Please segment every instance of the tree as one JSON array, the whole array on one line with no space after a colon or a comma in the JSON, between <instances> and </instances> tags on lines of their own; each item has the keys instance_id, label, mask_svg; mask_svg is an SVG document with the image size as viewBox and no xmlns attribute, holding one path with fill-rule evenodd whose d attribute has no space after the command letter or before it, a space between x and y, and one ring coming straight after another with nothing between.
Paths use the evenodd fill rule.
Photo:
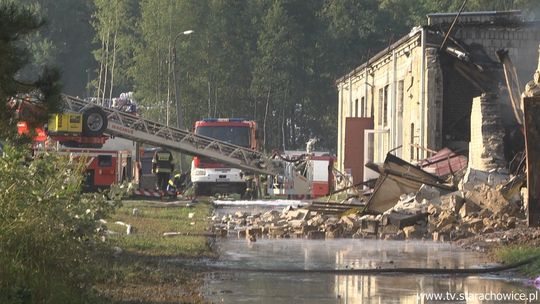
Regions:
<instances>
[{"instance_id":1,"label":"tree","mask_svg":"<svg viewBox=\"0 0 540 304\"><path fill-rule=\"evenodd\" d=\"M39 98L44 110L42 114L36 120L36 124L43 124L48 118L48 114L56 112L60 109L60 85L58 81L60 76L58 70L48 67L43 67L38 77L24 78L19 74L22 69L29 64L31 56L27 48L21 44L21 39L38 30L43 24L43 20L34 12L30 8L17 5L14 1L1 1L0 2L0 36L0 139L16 139L16 127L15 110L5 103L11 98L21 96L21 94L32 93Z\"/></svg>"},{"instance_id":2,"label":"tree","mask_svg":"<svg viewBox=\"0 0 540 304\"><path fill-rule=\"evenodd\" d=\"M38 74L42 66L55 65L61 69L61 80L63 84L63 92L72 95L83 96L94 65L92 54L92 40L94 33L90 21L93 8L90 1L82 0L19 0L26 5L37 15L46 21L44 25L24 39L31 53L31 61L29 65L24 71L24 75Z\"/></svg>"},{"instance_id":3,"label":"tree","mask_svg":"<svg viewBox=\"0 0 540 304\"><path fill-rule=\"evenodd\" d=\"M136 11L136 5L134 1L130 0L116 0L112 1L104 0L94 0L95 10L93 17L93 25L96 32L96 41L100 43L100 48L94 51L95 60L99 63L99 68L97 72L97 79L93 80L94 96L101 98L111 98L118 95L121 91L130 91L134 85L128 71L133 62L132 57L134 46L134 11Z\"/></svg>"}]
</instances>

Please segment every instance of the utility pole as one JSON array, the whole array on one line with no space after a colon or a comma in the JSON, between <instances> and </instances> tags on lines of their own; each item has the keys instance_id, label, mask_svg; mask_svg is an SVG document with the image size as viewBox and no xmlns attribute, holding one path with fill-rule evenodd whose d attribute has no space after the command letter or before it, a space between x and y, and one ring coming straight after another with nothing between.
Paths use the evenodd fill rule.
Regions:
<instances>
[{"instance_id":1,"label":"utility pole","mask_svg":"<svg viewBox=\"0 0 540 304\"><path fill-rule=\"evenodd\" d=\"M175 98L176 109L177 119L177 127L180 129L184 129L183 112L182 107L179 96L179 87L178 89L179 84L177 80L176 74L177 66L177 60L176 43L178 38L182 35L189 35L193 33L193 30L186 30L188 31L181 32L176 35L173 44L173 69L172 67Z\"/></svg>"},{"instance_id":2,"label":"utility pole","mask_svg":"<svg viewBox=\"0 0 540 304\"><path fill-rule=\"evenodd\" d=\"M177 119L177 128L183 130L185 129L183 115L183 111L179 96L179 83L176 76L177 57L176 46L177 39L182 35L189 35L193 33L193 30L187 30L177 34L174 38L172 52L173 50L173 59L172 64L173 80L175 100ZM179 156L179 165L181 170L183 167L183 158L181 154Z\"/></svg>"}]
</instances>

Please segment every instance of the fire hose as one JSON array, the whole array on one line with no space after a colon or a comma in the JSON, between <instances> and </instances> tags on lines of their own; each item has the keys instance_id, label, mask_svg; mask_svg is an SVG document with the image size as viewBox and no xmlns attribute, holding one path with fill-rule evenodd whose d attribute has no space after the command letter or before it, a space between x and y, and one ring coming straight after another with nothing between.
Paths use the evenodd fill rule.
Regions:
<instances>
[{"instance_id":1,"label":"fire hose","mask_svg":"<svg viewBox=\"0 0 540 304\"><path fill-rule=\"evenodd\" d=\"M518 268L531 263L540 258L540 255L535 255L517 262L504 265L480 268L419 268L415 267L387 268L363 268L357 269L353 268L337 269L284 269L262 268L249 268L239 267L235 268L227 267L207 267L207 271L240 272L244 273L291 274L320 274L343 275L366 275L389 274L409 274L432 275L459 275L463 276L501 272Z\"/></svg>"}]
</instances>

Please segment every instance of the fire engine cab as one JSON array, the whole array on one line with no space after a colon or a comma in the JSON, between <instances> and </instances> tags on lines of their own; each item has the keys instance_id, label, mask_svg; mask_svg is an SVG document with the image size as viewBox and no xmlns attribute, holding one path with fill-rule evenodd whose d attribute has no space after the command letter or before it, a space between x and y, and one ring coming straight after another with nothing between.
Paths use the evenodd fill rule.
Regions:
<instances>
[{"instance_id":1,"label":"fire engine cab","mask_svg":"<svg viewBox=\"0 0 540 304\"><path fill-rule=\"evenodd\" d=\"M247 184L253 182L253 175L236 168L232 168L215 160L197 156L193 158L191 169L191 180L193 184L195 195L211 195L217 193L238 193L243 196L246 192ZM255 121L238 118L207 118L195 123L195 134L253 150L258 151L259 149L257 126Z\"/></svg>"}]
</instances>

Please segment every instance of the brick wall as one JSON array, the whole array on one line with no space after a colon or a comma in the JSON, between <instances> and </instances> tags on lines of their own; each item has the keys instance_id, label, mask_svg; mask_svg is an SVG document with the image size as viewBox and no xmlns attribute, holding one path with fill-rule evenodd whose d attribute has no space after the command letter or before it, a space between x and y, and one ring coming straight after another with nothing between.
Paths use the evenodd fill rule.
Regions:
<instances>
[{"instance_id":1,"label":"brick wall","mask_svg":"<svg viewBox=\"0 0 540 304\"><path fill-rule=\"evenodd\" d=\"M484 94L473 99L471 114L470 132L471 136L469 146L469 168L488 172L506 167L506 162L504 158L504 146L503 142L504 134L504 129L497 100L497 96L493 94Z\"/></svg>"}]
</instances>

